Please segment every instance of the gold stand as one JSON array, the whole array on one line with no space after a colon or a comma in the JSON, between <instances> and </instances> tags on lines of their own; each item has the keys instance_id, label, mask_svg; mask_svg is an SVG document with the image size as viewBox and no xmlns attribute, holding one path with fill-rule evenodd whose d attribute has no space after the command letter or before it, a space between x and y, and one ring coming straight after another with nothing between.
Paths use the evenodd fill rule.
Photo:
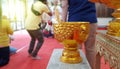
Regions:
<instances>
[{"instance_id":1,"label":"gold stand","mask_svg":"<svg viewBox=\"0 0 120 69\"><path fill-rule=\"evenodd\" d=\"M78 63L82 62L82 58L81 57L78 49L78 45L76 41L74 40L65 40L63 41L64 47L64 51L63 49L62 55L60 59L62 62L69 63L71 64Z\"/></svg>"},{"instance_id":2,"label":"gold stand","mask_svg":"<svg viewBox=\"0 0 120 69\"><path fill-rule=\"evenodd\" d=\"M115 19L109 23L108 27L107 31L108 29L107 34L120 37L120 0L110 0L111 4L113 4L115 6L115 10L113 14L112 15L114 18L115 16Z\"/></svg>"}]
</instances>

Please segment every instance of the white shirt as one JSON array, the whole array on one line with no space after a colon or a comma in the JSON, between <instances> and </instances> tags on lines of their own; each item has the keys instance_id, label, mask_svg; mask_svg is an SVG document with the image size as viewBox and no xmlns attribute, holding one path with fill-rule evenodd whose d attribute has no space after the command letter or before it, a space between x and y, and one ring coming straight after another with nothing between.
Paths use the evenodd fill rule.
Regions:
<instances>
[{"instance_id":1,"label":"white shirt","mask_svg":"<svg viewBox=\"0 0 120 69\"><path fill-rule=\"evenodd\" d=\"M51 9L53 15L52 16L52 23L58 23L57 19L55 17L55 6L52 6ZM59 13L60 18L59 16L60 20L62 18L61 13L62 15L62 8L60 6L56 6L56 8L57 8L59 12Z\"/></svg>"}]
</instances>

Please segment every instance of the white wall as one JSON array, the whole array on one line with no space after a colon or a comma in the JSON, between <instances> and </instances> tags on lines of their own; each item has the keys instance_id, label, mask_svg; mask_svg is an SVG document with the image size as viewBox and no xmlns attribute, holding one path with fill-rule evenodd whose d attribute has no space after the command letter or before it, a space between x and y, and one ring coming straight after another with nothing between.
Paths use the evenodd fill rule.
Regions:
<instances>
[{"instance_id":1,"label":"white wall","mask_svg":"<svg viewBox=\"0 0 120 69\"><path fill-rule=\"evenodd\" d=\"M97 18L98 20L98 27L106 27L112 19L113 18Z\"/></svg>"}]
</instances>

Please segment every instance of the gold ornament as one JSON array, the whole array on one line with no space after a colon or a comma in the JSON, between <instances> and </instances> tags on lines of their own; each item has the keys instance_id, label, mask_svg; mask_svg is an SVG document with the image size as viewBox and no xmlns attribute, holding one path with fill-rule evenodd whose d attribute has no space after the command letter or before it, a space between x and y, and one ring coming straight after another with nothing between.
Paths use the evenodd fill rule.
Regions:
<instances>
[{"instance_id":1,"label":"gold ornament","mask_svg":"<svg viewBox=\"0 0 120 69\"><path fill-rule=\"evenodd\" d=\"M87 38L89 33L89 22L61 22L63 23L54 24L54 34L55 40L56 38L59 42L63 42L64 46L64 51L63 49L62 55L60 59L62 62L74 64L74 63L78 63L82 62L82 57L81 59L78 47L79 42L80 44L84 42Z\"/></svg>"},{"instance_id":2,"label":"gold ornament","mask_svg":"<svg viewBox=\"0 0 120 69\"><path fill-rule=\"evenodd\" d=\"M110 0L111 3L115 6L115 10L112 14L113 17L115 17L115 21L114 19L113 21L109 23L108 28L107 34L115 36L120 37L120 0Z\"/></svg>"},{"instance_id":3,"label":"gold ornament","mask_svg":"<svg viewBox=\"0 0 120 69\"><path fill-rule=\"evenodd\" d=\"M64 41L66 39L73 39L73 35L75 30L78 30L79 34L79 37L78 38L82 41L79 43L82 43L87 39L89 31L89 22L61 22L63 23L54 24L54 37L60 42Z\"/></svg>"},{"instance_id":4,"label":"gold ornament","mask_svg":"<svg viewBox=\"0 0 120 69\"><path fill-rule=\"evenodd\" d=\"M63 41L64 47L64 51L63 49L62 55L60 59L62 62L69 63L71 64L78 63L82 62L82 59L79 52L78 47L78 43L74 40L65 40Z\"/></svg>"}]
</instances>

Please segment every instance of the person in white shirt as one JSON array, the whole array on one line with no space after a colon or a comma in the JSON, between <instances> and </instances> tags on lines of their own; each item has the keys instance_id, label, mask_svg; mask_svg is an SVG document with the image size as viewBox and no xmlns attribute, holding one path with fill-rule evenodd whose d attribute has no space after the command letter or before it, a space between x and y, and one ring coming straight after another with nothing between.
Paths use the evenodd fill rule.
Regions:
<instances>
[{"instance_id":1,"label":"person in white shirt","mask_svg":"<svg viewBox=\"0 0 120 69\"><path fill-rule=\"evenodd\" d=\"M53 6L51 6L51 9L50 7L52 14L52 23L58 23L60 19L61 21L62 17L61 15L62 13L62 9L60 5L59 4L59 0L53 0L52 4L53 2Z\"/></svg>"}]
</instances>

